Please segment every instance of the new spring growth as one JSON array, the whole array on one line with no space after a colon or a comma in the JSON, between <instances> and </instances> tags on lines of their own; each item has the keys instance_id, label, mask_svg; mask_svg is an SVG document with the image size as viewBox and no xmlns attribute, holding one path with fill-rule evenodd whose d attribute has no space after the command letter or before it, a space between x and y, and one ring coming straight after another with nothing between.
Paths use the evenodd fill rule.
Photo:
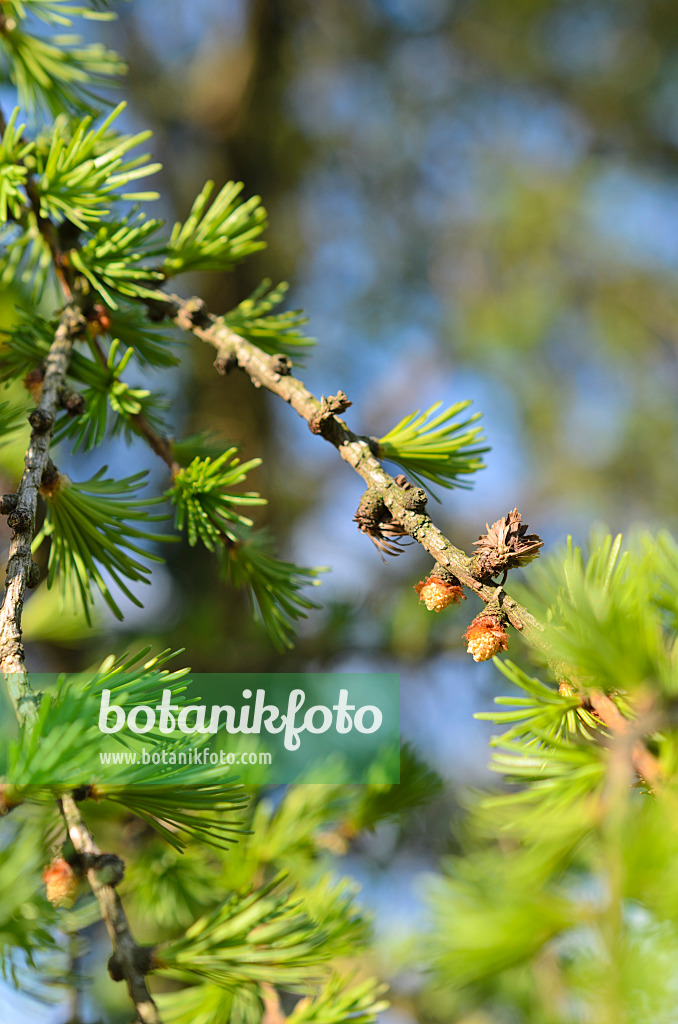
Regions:
<instances>
[{"instance_id":1,"label":"new spring growth","mask_svg":"<svg viewBox=\"0 0 678 1024\"><path fill-rule=\"evenodd\" d=\"M180 707L171 703L172 691L164 689L161 703L155 706L137 705L127 712L123 707L110 703L111 691L105 688L102 692L98 725L101 732L108 734L120 732L125 726L134 734L145 734L157 728L160 733L169 735L177 731L186 734L215 734L221 729L230 734L260 734L263 730L273 734L284 733L284 748L295 751L301 746L300 733L323 734L334 728L338 734L347 734L354 729L361 734L372 734L380 729L383 719L382 711L375 705L357 706L349 703L349 690L340 689L337 703L330 707L320 704L309 707L301 714L307 697L304 690L296 688L290 692L286 712L282 715L278 706L266 703L266 690L257 689L253 707L246 703L237 708L233 705L213 705L209 710L205 704ZM245 689L241 693L246 702L253 697L252 690Z\"/></svg>"},{"instance_id":2,"label":"new spring growth","mask_svg":"<svg viewBox=\"0 0 678 1024\"><path fill-rule=\"evenodd\" d=\"M437 566L425 580L418 582L414 587L418 594L420 599L429 611L439 612L452 604L457 604L466 599L461 583L457 577L448 570L441 566Z\"/></svg>"},{"instance_id":3,"label":"new spring growth","mask_svg":"<svg viewBox=\"0 0 678 1024\"><path fill-rule=\"evenodd\" d=\"M485 661L508 649L508 639L504 628L503 617L500 613L486 612L476 616L463 635L468 643L467 652L471 654L476 662Z\"/></svg>"}]
</instances>

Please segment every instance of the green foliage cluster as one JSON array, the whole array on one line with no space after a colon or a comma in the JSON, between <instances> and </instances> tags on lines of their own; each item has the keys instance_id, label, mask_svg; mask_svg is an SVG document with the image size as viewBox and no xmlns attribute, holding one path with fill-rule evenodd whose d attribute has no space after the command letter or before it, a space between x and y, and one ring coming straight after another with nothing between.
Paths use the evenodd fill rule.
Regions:
<instances>
[{"instance_id":1,"label":"green foliage cluster","mask_svg":"<svg viewBox=\"0 0 678 1024\"><path fill-rule=\"evenodd\" d=\"M142 473L117 481L103 477L107 467L102 467L94 477L84 483L75 483L62 473L55 486L46 491L46 513L44 523L32 545L36 551L46 539L50 540L47 583L50 587L58 578L64 600L72 607L79 601L89 620L90 606L94 603L92 585L96 586L114 615L121 620L122 612L112 596L105 576L110 577L129 600L140 607L142 603L125 581L148 583L149 568L138 557L159 562L161 557L140 546L139 541L152 542L162 540L162 535L134 526L135 522L151 523L167 519L165 514L149 515L148 508L162 501L162 497L139 499L135 496L146 475Z\"/></svg>"},{"instance_id":2,"label":"green foliage cluster","mask_svg":"<svg viewBox=\"0 0 678 1024\"><path fill-rule=\"evenodd\" d=\"M479 412L460 422L457 418L471 403L466 400L438 413L442 402L437 402L424 413L417 411L407 416L387 434L377 441L380 456L397 464L422 487L428 487L427 481L446 488L457 487L468 488L470 484L459 478L471 474L484 467L480 456L489 449L477 446L482 439L480 428L470 426L480 418Z\"/></svg>"},{"instance_id":3,"label":"green foliage cluster","mask_svg":"<svg viewBox=\"0 0 678 1024\"><path fill-rule=\"evenodd\" d=\"M250 470L261 464L261 459L254 459L242 465L235 453L237 448L229 448L216 459L195 457L188 466L179 470L174 476L169 495L172 502L177 505L176 526L179 531L186 528L189 544L193 547L199 539L209 551L213 551L225 539L234 543L238 537L233 533L232 524L251 526L253 522L234 510L236 505L258 505L266 503L256 492L230 493L230 489L242 483Z\"/></svg>"},{"instance_id":4,"label":"green foliage cluster","mask_svg":"<svg viewBox=\"0 0 678 1024\"><path fill-rule=\"evenodd\" d=\"M213 438L207 447L195 443L193 457L187 458L192 439L174 438L163 394L140 383L148 369L161 370L177 363L176 341L168 329L149 320L144 305L169 278L195 271L227 271L262 247L267 215L257 196L242 200L242 184L230 182L216 192L208 181L186 218L165 235L162 223L138 208L158 194L139 190L137 182L154 174L159 165L138 151L150 133L123 133L124 102L101 117L102 99L93 95L100 76L119 73L120 60L97 45L67 49L58 37L44 38L44 31L68 26L79 16L108 20L113 15L82 4L35 2L4 4L0 40L9 78L17 86L19 103L4 126L0 156L0 253L4 283L22 282L32 295L31 307L19 309L0 352L0 376L10 388L31 372L38 375L54 338L56 313L36 314L35 299L51 309L60 306L58 272L80 291L91 325L84 343L77 346L70 363L67 382L80 397L81 409L62 412L56 425L55 439L72 441L73 451L94 449L119 434L129 442L155 431L178 461L163 498L174 506L176 530L221 556L231 548L229 578L250 592L255 613L278 646L290 645L294 621L314 605L299 593L303 584L315 581L316 572L275 558L268 538L259 535L237 506L265 503L263 498L237 489L260 460L252 458L239 467L233 444ZM160 561L156 543L168 537L133 525L135 520L149 520L147 506L157 499L136 499L139 480L103 481L100 472L85 485L66 481L47 495L46 519L35 546L49 539L48 587L58 583L62 596L79 600L89 618L96 589L117 617L121 614L112 583L137 605L140 601L133 585L147 580L147 561ZM224 317L226 324L271 353L299 352L312 343L301 330L305 318L298 312L278 312L288 287L266 281ZM14 427L14 404L9 404L6 432ZM48 111L58 115L40 126L40 117ZM39 395L39 381L34 378L30 394Z\"/></svg>"},{"instance_id":5,"label":"green foliage cluster","mask_svg":"<svg viewBox=\"0 0 678 1024\"><path fill-rule=\"evenodd\" d=\"M641 534L621 556L621 539L594 537L588 558L573 546L530 570L530 587L513 591L543 624L543 663L537 668L496 662L515 692L498 700L499 710L479 714L503 730L494 740L492 767L503 783L494 793L470 796L461 855L448 858L432 889L432 927L421 948L441 988L426 1010L433 1019L553 1024L673 1021L677 999L678 893L673 867L678 853L676 821L678 549L669 536ZM18 105L4 125L0 150L0 244L3 278L27 293L0 351L0 374L13 395L0 405L0 434L5 440L28 409L15 403L23 381L35 400L66 288L75 291L89 322L68 367L67 384L84 401L84 411L61 410L55 437L72 443L74 453L96 449L112 437L154 436L167 464L168 481L151 498L138 496L145 474L106 480L104 467L83 483L56 471L44 485L44 522L33 546L49 545L47 582L90 615L98 591L113 615L122 616L111 586L135 603L160 544L178 533L214 554L223 577L250 594L255 615L279 648L291 644L295 622L314 606L305 595L320 572L275 557L272 541L239 509L264 505L259 493L240 489L261 460L242 461L231 441L203 436L173 438L166 403L147 378L178 363L175 338L147 317L160 288L189 272L227 272L262 247L267 215L258 197L243 199L240 183L205 184L186 216L170 230L140 207L156 195L136 186L159 166L138 151L148 133L124 134L124 104L107 113L98 93L123 64L102 46L52 34L79 16L106 20L110 12L63 0L8 0L0 13L0 46L5 78L17 89ZM171 1024L260 1023L283 1013L294 1024L370 1024L385 1005L380 984L342 961L365 951L370 929L351 884L336 878L336 862L361 831L390 820L434 794L440 782L406 749L401 786L296 786L277 794L255 789L248 801L235 779L189 764L170 770L141 764L97 778L81 776L83 759L101 744L96 714L104 687L123 708L156 703L167 688L176 704L186 702L186 673L166 668L166 655L144 663L143 656L104 663L101 671L63 680L43 698L35 726L2 746L0 768L14 783L2 789L3 809L12 810L10 839L0 846L0 965L9 979L29 963L59 982L73 981L63 959L55 976L56 928L69 935L96 920L92 898L81 892L73 909L54 910L38 892L38 872L58 834L55 801L76 787L99 822L137 822L115 838L129 865L124 891L141 910L134 931L153 948L152 973L173 984L160 998L162 1017ZM421 486L465 487L486 450L467 401L410 414L376 443L379 454ZM266 280L222 319L234 331L266 352L299 356L310 344L299 311L280 312L287 288ZM601 697L613 711L613 725L599 713ZM150 731L143 742L151 747L167 738Z\"/></svg>"},{"instance_id":6,"label":"green foliage cluster","mask_svg":"<svg viewBox=\"0 0 678 1024\"><path fill-rule=\"evenodd\" d=\"M491 767L505 782L501 791L472 797L461 855L448 859L431 892L432 930L426 950L444 992L441 1004L462 1017L473 1007L503 1021L516 1013L529 1022L670 1020L675 1012L676 974L669 964L678 943L678 912L670 875L678 847L676 772L678 745L675 710L678 603L678 547L668 535L637 534L622 555L621 538L593 536L588 557L572 545L532 569L520 596L545 625L548 654L547 679L534 678L510 661L496 663L515 690L496 701L503 709L477 715L498 725ZM602 694L614 710L610 721L596 709L595 694ZM642 748L651 765L637 757Z\"/></svg>"},{"instance_id":7,"label":"green foliage cluster","mask_svg":"<svg viewBox=\"0 0 678 1024\"><path fill-rule=\"evenodd\" d=\"M238 508L265 503L258 494L240 488L260 460L250 458L241 465L230 442L186 455L162 393L148 385L148 370L161 370L177 363L175 341L166 327L148 320L145 308L164 284L189 272L226 272L263 247L267 217L259 197L242 198L242 184L228 181L220 190L207 181L185 218L166 232L161 221L146 214L146 204L158 194L138 188L160 166L140 148L149 140L149 132L124 133L125 103L101 115L104 101L93 99L98 76L117 73L119 61L95 46L69 50L57 73L43 74L42 54L59 50L59 43L40 34L84 16L108 19L112 13L55 1L51 3L15 3L4 9L6 22L0 41L8 59L8 74L18 87L19 104L7 121L0 150L0 271L6 283L20 281L33 297L31 308L20 309L0 351L0 375L9 387L24 379L27 371L39 373L54 337L63 279L80 295L90 323L86 339L75 348L66 379L85 407L60 413L54 437L72 442L73 452L93 450L119 434L129 441L154 433L176 461L164 497L174 508L174 525L192 547L199 541L219 558L223 578L248 591L254 613L278 648L291 645L296 621L317 606L303 594L308 584L317 584L319 571L276 558L272 542ZM98 475L88 485L66 484L47 497L47 517L38 541L50 540L48 586L58 585L63 596L76 596L89 616L95 587L116 616L121 614L111 583L137 604L136 584L147 579L146 560L159 561L157 533L132 526L153 499L139 500L130 493L131 481L103 482ZM464 401L443 412L411 415L379 442L383 457L399 464L415 480L459 487L481 465L475 416L460 421ZM265 281L223 317L224 324L266 352L299 355L310 345L300 311L279 311L288 287ZM40 126L40 111L58 114ZM35 299L52 312L35 314ZM30 390L34 397L40 391L34 379Z\"/></svg>"},{"instance_id":8,"label":"green foliage cluster","mask_svg":"<svg viewBox=\"0 0 678 1024\"><path fill-rule=\"evenodd\" d=\"M20 103L5 125L0 150L1 279L26 293L0 349L0 377L12 395L0 408L2 437L9 436L41 393L44 366L57 328L64 287L75 295L87 319L87 329L73 350L55 430L55 462L67 442L74 457L95 451L113 437L144 438L165 460L166 483L142 496L146 473L111 480L105 466L80 483L53 466L43 480L44 517L32 550L48 549L46 587L55 587L90 620L99 596L116 617L122 617L117 591L138 606L140 589L165 542L183 534L191 547L199 543L215 556L222 578L249 592L255 616L278 647L291 646L296 621L315 606L304 594L320 572L276 558L273 540L242 511L266 503L247 483L261 460L241 457L236 444L214 435L176 436L169 405L154 385L159 373L178 364L178 347L170 329L146 315L160 287L186 273L227 271L262 247L267 215L258 197L242 198L242 184L205 185L186 217L169 231L144 208L155 195L138 187L159 168L148 155L138 155L148 133L124 134L124 103L102 116L105 101L94 94L122 63L102 47L48 36L80 16L108 18L111 13L62 0L16 1L0 11L0 48ZM368 949L370 923L356 901L356 886L336 876L335 863L361 831L393 818L437 790L438 780L406 750L407 777L401 786L297 786L271 796L264 788L248 794L218 765L207 768L193 757L211 737L172 739L156 730L142 734L144 748L173 753L180 763L112 763L91 774L102 742L97 716L104 688L123 710L157 704L166 689L179 707L188 703L186 672L167 667L167 654L147 661L147 651L133 658L108 659L98 671L63 679L42 697L36 723L1 747L0 773L13 781L0 790L3 806L12 809L12 841L0 850L0 954L6 978L27 961L52 991L81 984L55 936L71 935L70 956L79 948L77 935L99 919L95 902L83 884L73 906L52 909L41 894L38 872L64 840L55 805L62 795L76 791L88 818L116 825L113 843L128 863L121 894L127 907L138 907L134 935L154 948L151 973L172 984L158 999L163 1020L178 1024L231 1020L257 1024L280 1012L299 1024L371 1024L385 1005L382 986L369 972L343 963ZM311 345L300 311L280 311L288 286L265 281L223 317L225 325L266 352L296 357ZM129 756L139 752L134 740L109 738L112 747Z\"/></svg>"},{"instance_id":9,"label":"green foliage cluster","mask_svg":"<svg viewBox=\"0 0 678 1024\"><path fill-rule=\"evenodd\" d=\"M124 766L102 768L98 779L82 764L102 746L96 715L104 688L126 712L140 703L155 705L167 689L178 709L190 705L187 670L169 667L170 652L148 659L148 650L131 657L106 660L96 672L64 677L43 698L36 726L2 747L0 772L13 780L3 791L3 799L12 806L15 832L10 849L0 851L0 952L9 978L22 951L44 981L52 977L57 990L71 979L55 942L55 927L67 933L94 923L92 901L83 884L74 904L55 910L40 897L37 870L51 840L51 826L36 847L36 809L47 815L60 795L80 790L86 813L96 812L104 822L116 809L141 820L147 829L143 846L135 829L115 843L128 862L123 897L140 911L134 927L141 940L153 946L152 974L174 981L173 991L159 998L163 1019L185 1024L227 1007L234 1017L260 1024L272 999L302 997L291 1014L300 1020L323 1020L335 1024L354 1019L370 1024L384 1006L382 985L341 962L366 949L370 936L369 920L356 901L356 884L336 877L333 865L359 831L395 817L440 784L408 749L402 753L411 773L400 785L359 786L334 785L289 787L282 795L255 788L249 794L220 768ZM145 746L167 745L167 737L155 729L142 736ZM175 743L175 752L201 749L201 740L185 737ZM121 749L135 750L128 734L121 734ZM22 835L34 847L25 856Z\"/></svg>"},{"instance_id":10,"label":"green foliage cluster","mask_svg":"<svg viewBox=\"0 0 678 1024\"><path fill-rule=\"evenodd\" d=\"M269 279L264 279L249 297L243 300L232 310L224 315L224 321L234 332L270 354L282 353L294 358L299 349L312 346L314 342L299 329L306 323L306 318L301 310L272 313L283 302L289 286L285 281L274 287Z\"/></svg>"},{"instance_id":11,"label":"green foliage cluster","mask_svg":"<svg viewBox=\"0 0 678 1024\"><path fill-rule=\"evenodd\" d=\"M124 72L126 66L117 55L98 43L84 44L80 35L58 33L44 39L39 27L41 22L48 26L62 29L71 27L75 18L104 21L116 16L111 12L98 11L88 4L67 3L62 0L7 0L3 5L0 44L3 77L17 88L20 105L29 112L46 112L57 115L65 111L72 115L97 108L101 100L96 91L109 84L111 78Z\"/></svg>"},{"instance_id":12,"label":"green foliage cluster","mask_svg":"<svg viewBox=\"0 0 678 1024\"><path fill-rule=\"evenodd\" d=\"M319 607L300 592L308 585L320 585L319 574L324 571L324 567L306 568L297 566L293 563L281 561L273 557L273 546L266 532L259 531L255 533L244 534L225 550L222 559L223 575L237 586L246 587L250 595L256 619L264 625L273 641L279 649L290 646L293 633L293 622L306 615L304 611Z\"/></svg>"}]
</instances>

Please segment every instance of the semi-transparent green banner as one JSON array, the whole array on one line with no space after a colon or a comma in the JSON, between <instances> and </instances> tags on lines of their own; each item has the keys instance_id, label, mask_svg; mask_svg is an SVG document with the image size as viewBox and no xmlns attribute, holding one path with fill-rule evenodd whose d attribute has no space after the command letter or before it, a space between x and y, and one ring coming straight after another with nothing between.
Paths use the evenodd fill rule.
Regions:
<instances>
[{"instance_id":1,"label":"semi-transparent green banner","mask_svg":"<svg viewBox=\"0 0 678 1024\"><path fill-rule=\"evenodd\" d=\"M234 777L245 783L396 783L400 781L400 734L399 675L391 673L209 674L186 675L156 670L150 662L148 671L115 669L94 674L74 676L34 675L31 684L42 694L38 720L29 732L19 732L14 711L5 691L0 698L1 730L0 776L12 786L54 787L153 785L209 785Z\"/></svg>"}]
</instances>

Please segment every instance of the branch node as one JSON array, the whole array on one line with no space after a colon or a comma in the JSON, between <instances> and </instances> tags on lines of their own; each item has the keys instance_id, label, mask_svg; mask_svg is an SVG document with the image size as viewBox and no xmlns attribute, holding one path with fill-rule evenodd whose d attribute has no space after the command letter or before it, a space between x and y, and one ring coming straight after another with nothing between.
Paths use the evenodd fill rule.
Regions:
<instances>
[{"instance_id":1,"label":"branch node","mask_svg":"<svg viewBox=\"0 0 678 1024\"><path fill-rule=\"evenodd\" d=\"M328 423L332 421L335 415L339 415L352 405L352 403L341 389L336 395L326 397L323 395L320 402L319 407L309 421L309 428L313 434L324 434L326 430Z\"/></svg>"},{"instance_id":2,"label":"branch node","mask_svg":"<svg viewBox=\"0 0 678 1024\"><path fill-rule=\"evenodd\" d=\"M204 300L198 297L193 297L186 300L182 305L176 316L177 323L182 329L191 331L194 328L205 328L211 325L210 317Z\"/></svg>"},{"instance_id":3,"label":"branch node","mask_svg":"<svg viewBox=\"0 0 678 1024\"><path fill-rule=\"evenodd\" d=\"M124 974L119 960L115 954L112 954L107 963L107 970L112 981L117 982L122 982L124 979Z\"/></svg>"},{"instance_id":4,"label":"branch node","mask_svg":"<svg viewBox=\"0 0 678 1024\"><path fill-rule=\"evenodd\" d=\"M92 785L84 785L74 789L71 795L74 801L79 802L89 799L92 794Z\"/></svg>"},{"instance_id":5,"label":"branch node","mask_svg":"<svg viewBox=\"0 0 678 1024\"><path fill-rule=\"evenodd\" d=\"M112 326L111 311L102 303L96 302L86 311L86 317L88 328L88 332L91 337L95 337L109 332Z\"/></svg>"},{"instance_id":6,"label":"branch node","mask_svg":"<svg viewBox=\"0 0 678 1024\"><path fill-rule=\"evenodd\" d=\"M60 323L67 338L73 340L79 338L86 332L87 324L87 320L81 309L77 306L71 305L65 309L60 318Z\"/></svg>"},{"instance_id":7,"label":"branch node","mask_svg":"<svg viewBox=\"0 0 678 1024\"><path fill-rule=\"evenodd\" d=\"M155 947L151 946L143 946L135 945L132 954L132 959L133 967L139 972L144 975L151 973L154 968L154 957ZM125 976L122 965L116 954L112 954L107 963L107 967L109 975L114 982L120 982L125 980Z\"/></svg>"},{"instance_id":8,"label":"branch node","mask_svg":"<svg viewBox=\"0 0 678 1024\"><path fill-rule=\"evenodd\" d=\"M51 459L48 458L47 463L41 477L40 484L40 491L43 496L53 494L57 488L61 480L61 474Z\"/></svg>"},{"instance_id":9,"label":"branch node","mask_svg":"<svg viewBox=\"0 0 678 1024\"><path fill-rule=\"evenodd\" d=\"M54 420L53 416L44 410L38 407L32 411L27 420L36 434L46 434L51 430Z\"/></svg>"},{"instance_id":10,"label":"branch node","mask_svg":"<svg viewBox=\"0 0 678 1024\"><path fill-rule=\"evenodd\" d=\"M9 527L19 533L31 528L32 524L32 518L31 511L24 506L18 506L8 515L7 520Z\"/></svg>"},{"instance_id":11,"label":"branch node","mask_svg":"<svg viewBox=\"0 0 678 1024\"><path fill-rule=\"evenodd\" d=\"M427 503L427 494L422 488L414 487L402 473L395 477L395 482L404 492L401 497L401 501L404 507L409 511L420 513L425 511Z\"/></svg>"},{"instance_id":12,"label":"branch node","mask_svg":"<svg viewBox=\"0 0 678 1024\"><path fill-rule=\"evenodd\" d=\"M487 533L479 537L475 544L477 550L473 558L471 572L480 579L491 579L500 572L506 572L510 569L524 566L538 556L543 543L537 534L527 534L528 526L521 522L521 515L516 507L505 516L495 522L491 527L486 525Z\"/></svg>"},{"instance_id":13,"label":"branch node","mask_svg":"<svg viewBox=\"0 0 678 1024\"><path fill-rule=\"evenodd\" d=\"M146 298L145 301L147 317L150 322L159 323L164 321L167 317L171 315L171 308L169 304L160 299Z\"/></svg>"},{"instance_id":14,"label":"branch node","mask_svg":"<svg viewBox=\"0 0 678 1024\"><path fill-rule=\"evenodd\" d=\"M238 366L237 357L233 351L225 348L219 351L217 356L213 364L218 373L223 376L227 375Z\"/></svg>"},{"instance_id":15,"label":"branch node","mask_svg":"<svg viewBox=\"0 0 678 1024\"><path fill-rule=\"evenodd\" d=\"M115 854L107 853L102 853L91 857L89 866L94 870L97 876L97 880L100 884L115 887L121 882L124 877L125 871L125 865L123 860Z\"/></svg>"},{"instance_id":16,"label":"branch node","mask_svg":"<svg viewBox=\"0 0 678 1024\"><path fill-rule=\"evenodd\" d=\"M0 497L0 514L4 515L8 515L17 508L18 496L15 492L11 494L5 494Z\"/></svg>"},{"instance_id":17,"label":"branch node","mask_svg":"<svg viewBox=\"0 0 678 1024\"><path fill-rule=\"evenodd\" d=\"M285 354L275 354L270 357L270 364L271 370L278 378L290 375L292 368L292 362Z\"/></svg>"},{"instance_id":18,"label":"branch node","mask_svg":"<svg viewBox=\"0 0 678 1024\"><path fill-rule=\"evenodd\" d=\"M23 382L24 386L31 396L34 401L38 403L42 395L43 385L45 374L45 367L44 362L28 371L24 378Z\"/></svg>"},{"instance_id":19,"label":"branch node","mask_svg":"<svg viewBox=\"0 0 678 1024\"><path fill-rule=\"evenodd\" d=\"M41 578L41 572L39 566L35 561L31 560L28 573L26 585L29 589L33 589L39 585Z\"/></svg>"},{"instance_id":20,"label":"branch node","mask_svg":"<svg viewBox=\"0 0 678 1024\"><path fill-rule=\"evenodd\" d=\"M364 493L357 510L354 519L360 531L366 533L370 538L379 552L381 559L385 561L383 554L396 556L402 553L402 549L397 546L401 538L407 536L406 531L397 523L393 519L382 497L378 491L370 488Z\"/></svg>"},{"instance_id":21,"label":"branch node","mask_svg":"<svg viewBox=\"0 0 678 1024\"><path fill-rule=\"evenodd\" d=\"M58 393L58 398L59 404L67 413L69 417L76 417L81 415L85 410L85 399L83 394L74 390L66 386L60 386Z\"/></svg>"}]
</instances>

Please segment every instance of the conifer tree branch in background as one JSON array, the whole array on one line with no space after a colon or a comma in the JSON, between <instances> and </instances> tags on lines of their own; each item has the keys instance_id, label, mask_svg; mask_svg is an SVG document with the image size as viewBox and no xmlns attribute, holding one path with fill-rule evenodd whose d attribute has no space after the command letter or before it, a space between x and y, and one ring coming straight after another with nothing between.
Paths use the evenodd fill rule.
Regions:
<instances>
[{"instance_id":1,"label":"conifer tree branch in background","mask_svg":"<svg viewBox=\"0 0 678 1024\"><path fill-rule=\"evenodd\" d=\"M106 881L107 868L97 869L96 860L102 855L82 818L78 805L72 796L64 796L61 801L62 812L67 825L69 837L86 868L87 877L109 934L114 952L109 964L109 972L114 980L125 980L139 1019L144 1024L161 1024L161 1019L154 1001L147 987L144 970L148 963L148 955L144 948L137 945L131 933L125 912L114 885Z\"/></svg>"},{"instance_id":2,"label":"conifer tree branch in background","mask_svg":"<svg viewBox=\"0 0 678 1024\"><path fill-rule=\"evenodd\" d=\"M355 435L336 413L351 404L341 393L333 398L318 400L291 371L291 363L283 356L270 355L237 334L220 318L208 312L202 300L194 297L186 300L159 292L148 304L151 317L166 317L182 329L191 333L217 350L216 369L223 374L237 367L246 373L256 388L262 387L286 401L308 424L310 429L334 445L343 459L359 474L384 503L394 521L410 536L424 547L440 565L450 570L460 581L486 603L499 605L511 623L531 646L545 652L540 623L500 587L482 578L475 561L447 539L424 510L425 496L419 501L420 490L403 488L382 466L375 452L379 450L374 439Z\"/></svg>"},{"instance_id":3,"label":"conifer tree branch in background","mask_svg":"<svg viewBox=\"0 0 678 1024\"><path fill-rule=\"evenodd\" d=\"M38 498L42 478L49 462L49 452L59 400L74 343L85 331L85 319L77 305L68 305L63 311L46 361L41 398L29 419L32 431L25 459L25 468L16 496L16 506L8 517L8 523L13 530L9 554L5 595L0 614L0 670L5 676L20 725L29 725L36 719L37 701L29 683L21 640L21 620L25 591L32 581L31 545L34 533Z\"/></svg>"}]
</instances>

